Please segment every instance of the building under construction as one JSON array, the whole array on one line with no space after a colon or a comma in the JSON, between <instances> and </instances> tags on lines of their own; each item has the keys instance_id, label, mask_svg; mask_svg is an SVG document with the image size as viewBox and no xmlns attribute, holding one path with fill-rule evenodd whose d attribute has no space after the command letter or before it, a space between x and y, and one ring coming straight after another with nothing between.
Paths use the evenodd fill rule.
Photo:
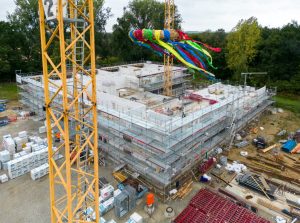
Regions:
<instances>
[{"instance_id":1,"label":"building under construction","mask_svg":"<svg viewBox=\"0 0 300 223\"><path fill-rule=\"evenodd\" d=\"M163 96L164 69L162 65L148 62L102 68L97 70L97 86L99 141L99 149L118 164L125 164L127 168L136 173L142 178L164 192L174 184L181 184L186 174L204 159L219 145L225 141L229 142L236 131L244 126L251 120L265 110L272 102L269 98L274 94L265 87L258 89L247 86L235 86L216 83L201 89L191 89L188 80L191 76L184 67L173 67L173 97ZM19 88L20 100L38 114L43 116L43 76L39 74L23 74L19 73L16 78ZM86 104L90 103L88 98L81 98ZM72 82L71 78L69 88L73 88ZM53 82L58 81L53 78Z\"/></svg>"}]
</instances>

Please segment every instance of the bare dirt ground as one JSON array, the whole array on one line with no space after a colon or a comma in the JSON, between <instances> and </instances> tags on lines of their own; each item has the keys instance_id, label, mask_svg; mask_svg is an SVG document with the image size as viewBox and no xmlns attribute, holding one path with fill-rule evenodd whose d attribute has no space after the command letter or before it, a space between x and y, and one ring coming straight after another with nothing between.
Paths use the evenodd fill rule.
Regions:
<instances>
[{"instance_id":1,"label":"bare dirt ground","mask_svg":"<svg viewBox=\"0 0 300 223\"><path fill-rule=\"evenodd\" d=\"M249 126L254 127L258 127L258 131L256 134L249 131L245 137L251 144L243 148L236 148L233 146L228 155L228 159L240 161L246 164L254 164L250 160L240 155L240 151L244 151L248 152L248 156L257 157L261 155L269 159L273 159L275 164L275 155L279 155L287 165L293 165L294 161L291 159L300 160L300 154L295 154L291 155L286 153L281 150L280 146L277 146L276 148L265 153L263 153L259 150L252 144L251 145L252 140L258 136L262 136L267 140L268 146L276 143L280 144L277 142L282 139L287 139L288 135L282 136L277 136L277 133L284 129L289 133L294 132L300 128L300 116L288 111L284 111L283 113L271 114L265 114L260 117L259 121L254 124ZM282 172L285 176L290 177L297 179L300 179L300 173L295 171L291 169L286 169ZM263 126L263 130L259 129ZM288 158L289 155L292 159Z\"/></svg>"},{"instance_id":2,"label":"bare dirt ground","mask_svg":"<svg viewBox=\"0 0 300 223\"><path fill-rule=\"evenodd\" d=\"M283 113L271 114L267 114L262 116L258 124L257 123L257 127L263 127L264 129L265 130L260 130L260 128L258 133L253 135L254 136L260 135L264 137L268 140L269 144L276 143L279 138L276 135L278 132L284 129L288 132L294 132L298 129L300 129L300 115L298 114L293 113L289 111L284 111Z\"/></svg>"},{"instance_id":3,"label":"bare dirt ground","mask_svg":"<svg viewBox=\"0 0 300 223\"><path fill-rule=\"evenodd\" d=\"M45 124L41 121L36 121L37 117L33 116L34 117L23 118L25 119L19 119L18 117L18 120L14 122L10 122L7 126L1 127L0 128L0 139L2 142L2 136L7 134L11 134L13 137L17 136L18 132L22 131L26 131L30 134L35 136L39 135L41 137L46 137L46 134L39 134L37 129ZM10 101L7 105L7 110L3 112L0 113L0 117L15 115L18 115L19 112L23 110L17 108L22 108L22 104L20 102L16 101ZM26 110L26 108L23 109ZM1 149L1 144L0 147Z\"/></svg>"}]
</instances>

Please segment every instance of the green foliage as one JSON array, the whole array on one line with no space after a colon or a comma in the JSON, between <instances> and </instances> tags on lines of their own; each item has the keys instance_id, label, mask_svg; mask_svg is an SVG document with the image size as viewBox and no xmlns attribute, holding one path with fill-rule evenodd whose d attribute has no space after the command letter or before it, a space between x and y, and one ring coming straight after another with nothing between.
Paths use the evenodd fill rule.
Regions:
<instances>
[{"instance_id":1,"label":"green foliage","mask_svg":"<svg viewBox=\"0 0 300 223\"><path fill-rule=\"evenodd\" d=\"M34 0L15 0L16 7L14 12L8 15L8 20L13 27L15 32L20 36L20 50L22 61L22 67L15 67L15 69L21 69L26 72L36 70L41 70L40 42L39 31L38 3L38 1Z\"/></svg>"},{"instance_id":2,"label":"green foliage","mask_svg":"<svg viewBox=\"0 0 300 223\"><path fill-rule=\"evenodd\" d=\"M233 30L232 32L228 34L227 38L227 42L226 51L227 49L226 59L228 67L232 70L237 74L243 72L247 72L249 64L255 57L257 53L256 47L260 39L260 28L258 24L257 19L253 17L246 20L241 20Z\"/></svg>"},{"instance_id":3,"label":"green foliage","mask_svg":"<svg viewBox=\"0 0 300 223\"><path fill-rule=\"evenodd\" d=\"M111 56L111 34L105 32L105 25L107 24L107 20L112 16L110 8L105 8L104 5L104 0L96 0L95 2L94 0L95 18L95 44L96 56L104 58L107 58L110 54Z\"/></svg>"},{"instance_id":4,"label":"green foliage","mask_svg":"<svg viewBox=\"0 0 300 223\"><path fill-rule=\"evenodd\" d=\"M14 12L8 15L8 22L0 22L0 39L1 43L0 50L0 79L7 81L15 79L15 70L21 70L24 72L40 71L42 69L39 25L38 2L37 0L15 0L16 7ZM95 27L96 33L95 37L96 47L96 55L106 55L109 48L104 40L106 35L104 29L107 19L111 16L109 8L103 8L104 0L94 0L95 16ZM57 51L57 59L59 55L58 42L56 42L51 50Z\"/></svg>"},{"instance_id":5,"label":"green foliage","mask_svg":"<svg viewBox=\"0 0 300 223\"><path fill-rule=\"evenodd\" d=\"M204 32L191 34L189 36L194 39L197 40L201 41L210 45L214 47L219 47L223 50L219 53L215 53L211 52L211 53L213 60L213 64L219 69L215 70L211 70L211 72L215 74L218 79L229 79L231 74L231 73L226 64L225 55L226 39L228 34L222 28L214 32L210 31L209 30Z\"/></svg>"},{"instance_id":6,"label":"green foliage","mask_svg":"<svg viewBox=\"0 0 300 223\"><path fill-rule=\"evenodd\" d=\"M7 22L0 21L0 43L1 41L0 50L0 79L4 80L9 81L13 80L12 75L13 74L14 76L15 68L17 67L21 67L24 63L23 59L22 46L22 36L19 32L15 32L14 30L14 26Z\"/></svg>"},{"instance_id":7,"label":"green foliage","mask_svg":"<svg viewBox=\"0 0 300 223\"><path fill-rule=\"evenodd\" d=\"M281 28L273 28L271 29L266 27L262 29L262 38L258 45L258 54L255 60L252 65L253 67L257 67L257 69L268 71L271 77L274 82L284 80L289 82L293 80L299 83L300 75L300 26L295 22L291 22L293 23L288 24Z\"/></svg>"},{"instance_id":8,"label":"green foliage","mask_svg":"<svg viewBox=\"0 0 300 223\"><path fill-rule=\"evenodd\" d=\"M277 95L279 96L275 96L274 99L276 103L276 106L293 111L293 112L298 113L300 114L300 96L294 96L296 95L291 96Z\"/></svg>"},{"instance_id":9,"label":"green foliage","mask_svg":"<svg viewBox=\"0 0 300 223\"><path fill-rule=\"evenodd\" d=\"M112 56L104 58L97 58L97 66L103 67L106 66L112 66L120 64L120 58Z\"/></svg>"},{"instance_id":10,"label":"green foliage","mask_svg":"<svg viewBox=\"0 0 300 223\"><path fill-rule=\"evenodd\" d=\"M129 31L133 29L142 29L146 28L151 29L163 29L164 25L164 2L160 2L156 0L132 0L125 9L124 7L123 16L117 19L117 23L113 27L113 44L114 54L118 56L122 60L127 61L131 61L145 59L157 60L159 59L150 52L149 51L138 46L135 46L128 37ZM181 18L176 7L175 14L175 27L178 28L181 22Z\"/></svg>"},{"instance_id":11,"label":"green foliage","mask_svg":"<svg viewBox=\"0 0 300 223\"><path fill-rule=\"evenodd\" d=\"M17 100L18 96L17 87L16 83L0 83L0 99Z\"/></svg>"}]
</instances>

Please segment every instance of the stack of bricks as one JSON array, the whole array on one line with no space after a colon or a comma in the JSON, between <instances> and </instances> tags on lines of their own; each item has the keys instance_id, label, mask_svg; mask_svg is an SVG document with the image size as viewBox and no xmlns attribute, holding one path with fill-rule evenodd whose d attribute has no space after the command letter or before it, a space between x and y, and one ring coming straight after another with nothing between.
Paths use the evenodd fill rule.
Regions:
<instances>
[{"instance_id":1,"label":"stack of bricks","mask_svg":"<svg viewBox=\"0 0 300 223\"><path fill-rule=\"evenodd\" d=\"M256 215L248 209L241 207L237 205L231 201L207 189L201 189L193 198L190 202L188 206L178 215L174 222L175 223L204 223L211 222L209 223L218 222L246 223L254 222L257 223L270 223L270 222Z\"/></svg>"}]
</instances>

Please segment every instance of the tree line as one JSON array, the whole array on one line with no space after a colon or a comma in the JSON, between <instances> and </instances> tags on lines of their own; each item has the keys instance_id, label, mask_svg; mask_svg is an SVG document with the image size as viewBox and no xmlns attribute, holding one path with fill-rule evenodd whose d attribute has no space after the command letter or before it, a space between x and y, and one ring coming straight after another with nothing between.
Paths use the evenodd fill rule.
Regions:
<instances>
[{"instance_id":1,"label":"tree line","mask_svg":"<svg viewBox=\"0 0 300 223\"><path fill-rule=\"evenodd\" d=\"M300 88L300 26L295 20L279 28L261 27L255 17L244 20L238 21L237 25L228 33L221 29L214 31L209 30L202 32L188 34L193 38L214 46L222 48L222 53L212 53L214 64L219 68L213 71L219 79L237 82L242 80L241 73L267 72L267 75L251 75L246 82L257 87L262 85L277 86L279 91L289 94L299 94ZM104 7L104 0L95 0L95 37L97 65L101 66L112 65L118 63L142 60L162 61L163 60L147 50L133 44L128 37L128 32L132 29L144 28L157 29L162 29L164 25L164 2L156 0L131 0L123 10L123 15L118 18L111 34L105 31L106 21L112 16L110 8ZM38 4L36 0L15 0L16 6L15 11L7 16L7 21L0 21L0 79L4 81L15 80L15 70L21 70L25 72L41 71L41 61L38 12ZM181 29L182 18L176 7L175 14L175 27Z\"/></svg>"}]
</instances>

